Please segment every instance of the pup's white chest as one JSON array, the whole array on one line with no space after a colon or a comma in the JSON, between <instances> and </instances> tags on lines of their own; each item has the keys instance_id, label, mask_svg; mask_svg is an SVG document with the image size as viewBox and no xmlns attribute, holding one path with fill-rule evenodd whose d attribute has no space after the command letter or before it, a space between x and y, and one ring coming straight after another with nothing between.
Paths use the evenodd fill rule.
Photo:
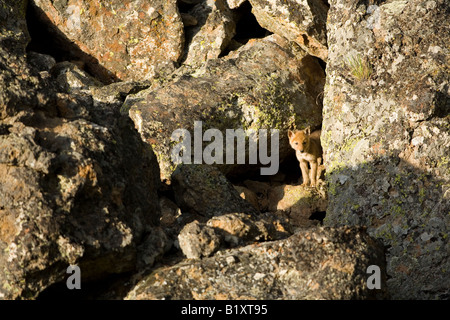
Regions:
<instances>
[{"instance_id":1,"label":"pup's white chest","mask_svg":"<svg viewBox=\"0 0 450 320\"><path fill-rule=\"evenodd\" d=\"M296 151L296 154L297 158L299 161L304 160L310 162L317 161L316 157L313 155L305 152L301 153L300 151Z\"/></svg>"}]
</instances>

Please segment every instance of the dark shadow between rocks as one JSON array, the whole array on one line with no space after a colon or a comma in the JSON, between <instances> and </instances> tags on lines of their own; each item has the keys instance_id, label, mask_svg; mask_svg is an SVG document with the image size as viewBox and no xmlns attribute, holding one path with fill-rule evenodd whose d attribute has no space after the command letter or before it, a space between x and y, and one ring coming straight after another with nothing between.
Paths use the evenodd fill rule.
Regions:
<instances>
[{"instance_id":1,"label":"dark shadow between rocks","mask_svg":"<svg viewBox=\"0 0 450 320\"><path fill-rule=\"evenodd\" d=\"M236 26L236 33L233 39L243 44L244 44L250 39L259 38L263 38L271 34L271 32L261 26L252 12L252 6L248 0L239 7L233 10L236 17L238 18Z\"/></svg>"},{"instance_id":2,"label":"dark shadow between rocks","mask_svg":"<svg viewBox=\"0 0 450 320\"><path fill-rule=\"evenodd\" d=\"M83 277L81 277L81 289L68 289L67 284L67 280L72 274L68 273L63 281L53 284L42 291L36 299L38 301L68 301L107 300L114 300L123 299L127 294L131 287L126 285L128 280L132 275L132 273L128 273L112 275L100 280L92 281L83 281Z\"/></svg>"},{"instance_id":3,"label":"dark shadow between rocks","mask_svg":"<svg viewBox=\"0 0 450 320\"><path fill-rule=\"evenodd\" d=\"M190 11L198 8L199 12L198 16L201 16L201 19L196 19L196 24L191 26L186 26L186 24L184 28L185 40L185 45L184 52L180 61L181 65L187 58L188 54L190 45L196 34L201 31L201 28L207 23L208 15L212 12L212 8L204 4L207 0L199 0L197 1L192 1L192 3L187 3L182 1L178 1L178 7L181 14L189 14Z\"/></svg>"},{"instance_id":4,"label":"dark shadow between rocks","mask_svg":"<svg viewBox=\"0 0 450 320\"><path fill-rule=\"evenodd\" d=\"M236 20L236 32L230 43L223 51L219 57L223 57L227 55L232 51L236 50L247 43L251 39L258 39L263 38L272 34L270 31L262 27L258 22L256 18L252 12L252 7L249 1L246 1L237 8L232 10L233 13Z\"/></svg>"}]
</instances>

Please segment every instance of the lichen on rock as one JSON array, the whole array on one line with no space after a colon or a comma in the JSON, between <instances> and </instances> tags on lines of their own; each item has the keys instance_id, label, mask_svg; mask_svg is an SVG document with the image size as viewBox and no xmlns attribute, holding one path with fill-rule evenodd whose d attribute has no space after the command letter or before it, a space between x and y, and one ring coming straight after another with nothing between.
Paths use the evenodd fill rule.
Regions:
<instances>
[{"instance_id":1,"label":"lichen on rock","mask_svg":"<svg viewBox=\"0 0 450 320\"><path fill-rule=\"evenodd\" d=\"M273 35L263 39L251 41L235 52L221 59L208 60L203 66L194 73L182 73L158 86L139 93L137 97L130 95L125 102L131 117L144 140L153 146L161 168L161 178L169 180L175 166L171 158L171 153L174 143L170 138L175 129L185 129L194 137L194 121L201 121L203 130L214 128L220 130L226 137L226 129L241 129L258 133L259 129L280 129L279 155L281 161L290 151L286 135L287 129L293 126L319 126L321 121L321 107L316 98L320 92L324 81L323 72L318 62L301 50L293 51L287 41L277 36ZM250 169L247 162L247 166L237 165L218 165L224 173L237 172ZM246 151L248 155L248 145Z\"/></svg>"},{"instance_id":2,"label":"lichen on rock","mask_svg":"<svg viewBox=\"0 0 450 320\"><path fill-rule=\"evenodd\" d=\"M257 0L249 0L252 6L252 12L262 27L295 42L311 55L316 56L326 61L328 56L326 26L328 6L321 0L308 1L296 0L279 1Z\"/></svg>"},{"instance_id":3,"label":"lichen on rock","mask_svg":"<svg viewBox=\"0 0 450 320\"><path fill-rule=\"evenodd\" d=\"M141 140L130 120L120 115L119 111L108 107L107 103L95 106L88 90L90 78L86 76L79 83L57 78L62 74L56 72L52 74L27 60L26 51L28 36L24 22L26 1L8 2L8 6L0 5L1 26L0 39L1 82L0 101L0 244L0 299L34 299L47 288L64 280L69 264L78 264L83 271L83 280L98 279L111 274L135 270L139 259L137 250L142 238L154 232L160 214L157 199L157 190L159 186L159 170L155 156ZM156 255L162 255L162 249L148 247L140 252L143 256L153 254L148 250L154 250ZM65 64L69 73L76 70L71 64ZM58 80L69 86L58 86Z\"/></svg>"},{"instance_id":4,"label":"lichen on rock","mask_svg":"<svg viewBox=\"0 0 450 320\"><path fill-rule=\"evenodd\" d=\"M445 271L450 268L446 235L448 226L449 196L449 175L447 157L450 135L448 123L450 107L449 103L448 50L449 32L444 27L449 6L447 1L394 1L368 6L364 3L344 0L330 1L328 28L329 57L327 65L327 83L325 88L323 132L329 196L325 225L367 225L369 234L382 240L388 248L387 257L389 279L387 284L394 298L439 298L448 295L449 282ZM343 62L347 56L359 56L371 65L373 72L368 79L354 79Z\"/></svg>"},{"instance_id":5,"label":"lichen on rock","mask_svg":"<svg viewBox=\"0 0 450 320\"><path fill-rule=\"evenodd\" d=\"M74 291L66 290L67 266L80 266L84 289L75 293L87 299L444 299L449 297L449 279L450 137L448 0L375 1L345 0L191 0L169 1L2 0L0 10L0 299L68 298ZM309 127L322 130L325 177L316 188L297 185L301 170L287 139L287 130ZM264 176L268 157L277 169ZM265 130L269 130L268 152L264 158ZM236 144L226 137L243 132ZM179 149L181 138L190 135L191 139ZM382 286L372 290L370 278ZM171 134L185 129L179 140Z\"/></svg>"},{"instance_id":6,"label":"lichen on rock","mask_svg":"<svg viewBox=\"0 0 450 320\"><path fill-rule=\"evenodd\" d=\"M179 300L202 299L255 299L260 300L285 299L352 299L387 298L386 290L369 290L366 284L366 270L369 265L384 266L384 256L382 248L361 230L349 228L332 229L328 228L309 228L301 231L284 240L266 242L223 251L212 257L195 260L187 260L173 266L158 268L138 281L127 295L126 299L174 299ZM385 270L381 269L382 289L386 280Z\"/></svg>"},{"instance_id":7,"label":"lichen on rock","mask_svg":"<svg viewBox=\"0 0 450 320\"><path fill-rule=\"evenodd\" d=\"M184 46L184 36L182 20L177 7L176 1L125 1L119 0L95 2L80 0L71 2L63 1L31 0L39 18L60 42L68 46L72 42L79 48L78 55L101 80L106 83L118 80L144 80L152 78L157 73L159 67L171 62L177 62L181 57Z\"/></svg>"}]
</instances>

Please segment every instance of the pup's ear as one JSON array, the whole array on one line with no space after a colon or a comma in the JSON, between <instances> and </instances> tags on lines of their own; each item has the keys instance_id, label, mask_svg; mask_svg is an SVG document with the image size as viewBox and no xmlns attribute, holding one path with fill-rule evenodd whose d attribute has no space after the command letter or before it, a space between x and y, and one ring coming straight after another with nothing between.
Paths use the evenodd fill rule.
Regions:
<instances>
[{"instance_id":1,"label":"pup's ear","mask_svg":"<svg viewBox=\"0 0 450 320\"><path fill-rule=\"evenodd\" d=\"M288 130L288 138L290 139L294 134L294 132L290 130Z\"/></svg>"},{"instance_id":2,"label":"pup's ear","mask_svg":"<svg viewBox=\"0 0 450 320\"><path fill-rule=\"evenodd\" d=\"M304 128L304 132L306 135L310 135L311 131L310 126L308 126L305 130Z\"/></svg>"}]
</instances>

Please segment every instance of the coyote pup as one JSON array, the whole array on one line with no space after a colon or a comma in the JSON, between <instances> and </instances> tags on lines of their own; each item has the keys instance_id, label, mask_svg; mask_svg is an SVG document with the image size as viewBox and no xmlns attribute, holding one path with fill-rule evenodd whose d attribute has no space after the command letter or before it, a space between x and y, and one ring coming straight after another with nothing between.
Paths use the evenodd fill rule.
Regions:
<instances>
[{"instance_id":1,"label":"coyote pup","mask_svg":"<svg viewBox=\"0 0 450 320\"><path fill-rule=\"evenodd\" d=\"M303 180L303 185L309 187L310 183L313 187L317 186L317 181L320 177L321 172L318 168L322 162L322 149L320 141L321 129L311 133L309 127L304 130L288 131L289 142L291 146L296 152L296 156L299 161ZM308 169L308 163L310 164L311 170Z\"/></svg>"}]
</instances>

